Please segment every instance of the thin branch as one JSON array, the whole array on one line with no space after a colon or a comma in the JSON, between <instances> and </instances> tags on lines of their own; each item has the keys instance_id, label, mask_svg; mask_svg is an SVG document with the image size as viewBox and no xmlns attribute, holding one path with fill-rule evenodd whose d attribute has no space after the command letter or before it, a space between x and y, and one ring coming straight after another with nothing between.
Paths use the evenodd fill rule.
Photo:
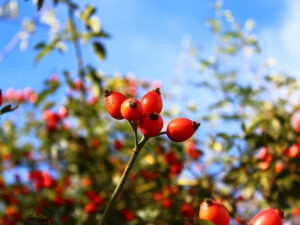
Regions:
<instances>
[{"instance_id":1,"label":"thin branch","mask_svg":"<svg viewBox=\"0 0 300 225\"><path fill-rule=\"evenodd\" d=\"M19 33L18 31L10 41L0 53L0 62L1 62L12 52L19 42L21 38L21 35L23 31L19 31Z\"/></svg>"},{"instance_id":2,"label":"thin branch","mask_svg":"<svg viewBox=\"0 0 300 225\"><path fill-rule=\"evenodd\" d=\"M79 36L78 34L74 16L74 10L70 1L68 1L68 12L70 23L70 27L72 38L72 40L75 52L77 62L78 70L80 74L82 79L84 75L82 74L84 71L84 63L81 49L79 41Z\"/></svg>"},{"instance_id":3,"label":"thin branch","mask_svg":"<svg viewBox=\"0 0 300 225\"><path fill-rule=\"evenodd\" d=\"M143 147L146 142L147 142L148 138L144 136L143 135L140 141L136 147L132 150L130 158L125 168L118 184L115 188L109 201L106 207L99 225L104 225L115 203L118 198L121 191L126 181L130 171L139 153Z\"/></svg>"}]
</instances>

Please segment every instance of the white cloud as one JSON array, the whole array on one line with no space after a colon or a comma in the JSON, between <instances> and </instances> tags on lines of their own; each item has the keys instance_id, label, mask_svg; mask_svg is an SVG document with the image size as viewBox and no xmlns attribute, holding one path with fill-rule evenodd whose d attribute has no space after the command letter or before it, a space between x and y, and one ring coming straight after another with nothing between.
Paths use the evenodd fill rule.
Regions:
<instances>
[{"instance_id":1,"label":"white cloud","mask_svg":"<svg viewBox=\"0 0 300 225\"><path fill-rule=\"evenodd\" d=\"M300 65L299 61L300 53L300 13L299 15L300 7L300 1L296 0L287 0L285 2L286 6L282 14L281 23L271 28L262 30L259 35L261 41L264 54L268 54L268 56L275 57L278 62L278 67L290 73L300 75Z\"/></svg>"},{"instance_id":2,"label":"white cloud","mask_svg":"<svg viewBox=\"0 0 300 225\"><path fill-rule=\"evenodd\" d=\"M300 7L300 2L297 0L289 0L291 1L287 1L287 8L284 14L283 23L281 28L280 29L280 38L288 54L289 53L292 55L299 56L300 50L300 28L299 24L300 20L300 13L299 15Z\"/></svg>"}]
</instances>

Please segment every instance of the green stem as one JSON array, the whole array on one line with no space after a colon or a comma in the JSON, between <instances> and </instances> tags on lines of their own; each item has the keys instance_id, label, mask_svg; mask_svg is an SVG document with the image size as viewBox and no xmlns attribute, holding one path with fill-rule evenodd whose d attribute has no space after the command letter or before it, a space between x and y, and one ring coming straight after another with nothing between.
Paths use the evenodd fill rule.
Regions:
<instances>
[{"instance_id":1,"label":"green stem","mask_svg":"<svg viewBox=\"0 0 300 225\"><path fill-rule=\"evenodd\" d=\"M131 169L140 151L146 142L149 138L143 136L140 141L135 147L132 151L130 158L125 168L118 184L115 188L109 201L104 211L102 219L99 225L104 225L109 215L111 210L115 203L123 187Z\"/></svg>"},{"instance_id":2,"label":"green stem","mask_svg":"<svg viewBox=\"0 0 300 225\"><path fill-rule=\"evenodd\" d=\"M138 141L137 128L138 126L137 121L129 121L130 124L132 128L135 142L134 143L135 149L138 145Z\"/></svg>"}]
</instances>

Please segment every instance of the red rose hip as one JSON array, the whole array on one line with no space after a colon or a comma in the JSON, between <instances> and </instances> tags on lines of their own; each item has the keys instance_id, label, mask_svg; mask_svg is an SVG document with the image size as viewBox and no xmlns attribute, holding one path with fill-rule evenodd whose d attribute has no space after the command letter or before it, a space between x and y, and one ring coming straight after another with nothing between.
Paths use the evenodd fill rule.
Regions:
<instances>
[{"instance_id":1,"label":"red rose hip","mask_svg":"<svg viewBox=\"0 0 300 225\"><path fill-rule=\"evenodd\" d=\"M127 99L126 96L121 93L113 91L107 90L105 92L105 103L106 109L110 115L114 118L119 120L123 119L123 117L121 113L121 106L123 102Z\"/></svg>"},{"instance_id":2,"label":"red rose hip","mask_svg":"<svg viewBox=\"0 0 300 225\"><path fill-rule=\"evenodd\" d=\"M149 112L153 112L160 113L162 109L163 105L162 99L161 95L160 90L159 88L155 88L155 89L148 92L142 97L141 102L141 103L143 107L143 113Z\"/></svg>"},{"instance_id":3,"label":"red rose hip","mask_svg":"<svg viewBox=\"0 0 300 225\"><path fill-rule=\"evenodd\" d=\"M205 199L200 205L198 217L201 219L210 221L216 225L229 225L230 221L230 216L228 211L226 207L222 204L217 202L210 199Z\"/></svg>"},{"instance_id":4,"label":"red rose hip","mask_svg":"<svg viewBox=\"0 0 300 225\"><path fill-rule=\"evenodd\" d=\"M139 120L142 115L142 111L143 111L142 105L140 101L134 98L129 98L124 101L121 106L121 113L124 118L131 121L135 121Z\"/></svg>"},{"instance_id":5,"label":"red rose hip","mask_svg":"<svg viewBox=\"0 0 300 225\"><path fill-rule=\"evenodd\" d=\"M280 210L272 208L266 208L268 209L264 209L259 212L250 220L249 225L281 225L283 224L283 220L284 214L282 210Z\"/></svg>"},{"instance_id":6,"label":"red rose hip","mask_svg":"<svg viewBox=\"0 0 300 225\"><path fill-rule=\"evenodd\" d=\"M147 137L151 137L155 136L159 134L163 126L163 120L161 115L157 113L151 112L150 114L149 112L143 114L139 121L138 126L139 131L145 136Z\"/></svg>"},{"instance_id":7,"label":"red rose hip","mask_svg":"<svg viewBox=\"0 0 300 225\"><path fill-rule=\"evenodd\" d=\"M200 125L200 123L191 120L186 118L176 118L172 120L171 120L167 126L167 130L166 132L169 139L175 142L181 142L185 141L191 137L193 135Z\"/></svg>"}]
</instances>

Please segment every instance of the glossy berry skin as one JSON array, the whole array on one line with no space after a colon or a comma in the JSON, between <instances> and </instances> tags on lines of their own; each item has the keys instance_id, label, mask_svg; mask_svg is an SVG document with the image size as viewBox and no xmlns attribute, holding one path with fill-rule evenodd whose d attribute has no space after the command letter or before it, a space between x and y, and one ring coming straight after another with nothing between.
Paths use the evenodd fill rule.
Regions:
<instances>
[{"instance_id":1,"label":"glossy berry skin","mask_svg":"<svg viewBox=\"0 0 300 225\"><path fill-rule=\"evenodd\" d=\"M191 137L193 135L200 125L200 123L196 122L186 118L176 118L172 120L171 120L167 126L167 135L169 139L175 142L181 142L185 141Z\"/></svg>"},{"instance_id":2,"label":"glossy berry skin","mask_svg":"<svg viewBox=\"0 0 300 225\"><path fill-rule=\"evenodd\" d=\"M209 199L205 199L200 205L199 212L198 217L199 215L199 219L206 220L210 221L216 225L229 225L230 221L230 216L228 211L226 207L222 204L215 201Z\"/></svg>"},{"instance_id":3,"label":"glossy berry skin","mask_svg":"<svg viewBox=\"0 0 300 225\"><path fill-rule=\"evenodd\" d=\"M259 212L250 220L249 225L282 225L283 223L283 211L276 209L272 208L269 208L262 210Z\"/></svg>"},{"instance_id":4,"label":"glossy berry skin","mask_svg":"<svg viewBox=\"0 0 300 225\"><path fill-rule=\"evenodd\" d=\"M113 91L106 90L105 93L105 104L107 112L114 118L119 120L123 119L123 117L121 113L121 106L123 102L127 99L126 96L121 93Z\"/></svg>"},{"instance_id":5,"label":"glossy berry skin","mask_svg":"<svg viewBox=\"0 0 300 225\"><path fill-rule=\"evenodd\" d=\"M158 135L163 127L164 121L163 123L163 119L161 115L157 113L148 112L143 114L139 121L138 126L139 131L145 136L148 137L152 137Z\"/></svg>"},{"instance_id":6,"label":"glossy berry skin","mask_svg":"<svg viewBox=\"0 0 300 225\"><path fill-rule=\"evenodd\" d=\"M161 95L159 87L155 89L148 92L142 97L141 102L141 103L143 107L143 113L149 112L153 112L160 113L162 110L163 104Z\"/></svg>"},{"instance_id":7,"label":"glossy berry skin","mask_svg":"<svg viewBox=\"0 0 300 225\"><path fill-rule=\"evenodd\" d=\"M122 103L121 108L121 113L124 118L131 121L135 121L139 120L142 115L143 110L142 105L140 101L134 98L128 98Z\"/></svg>"}]
</instances>

